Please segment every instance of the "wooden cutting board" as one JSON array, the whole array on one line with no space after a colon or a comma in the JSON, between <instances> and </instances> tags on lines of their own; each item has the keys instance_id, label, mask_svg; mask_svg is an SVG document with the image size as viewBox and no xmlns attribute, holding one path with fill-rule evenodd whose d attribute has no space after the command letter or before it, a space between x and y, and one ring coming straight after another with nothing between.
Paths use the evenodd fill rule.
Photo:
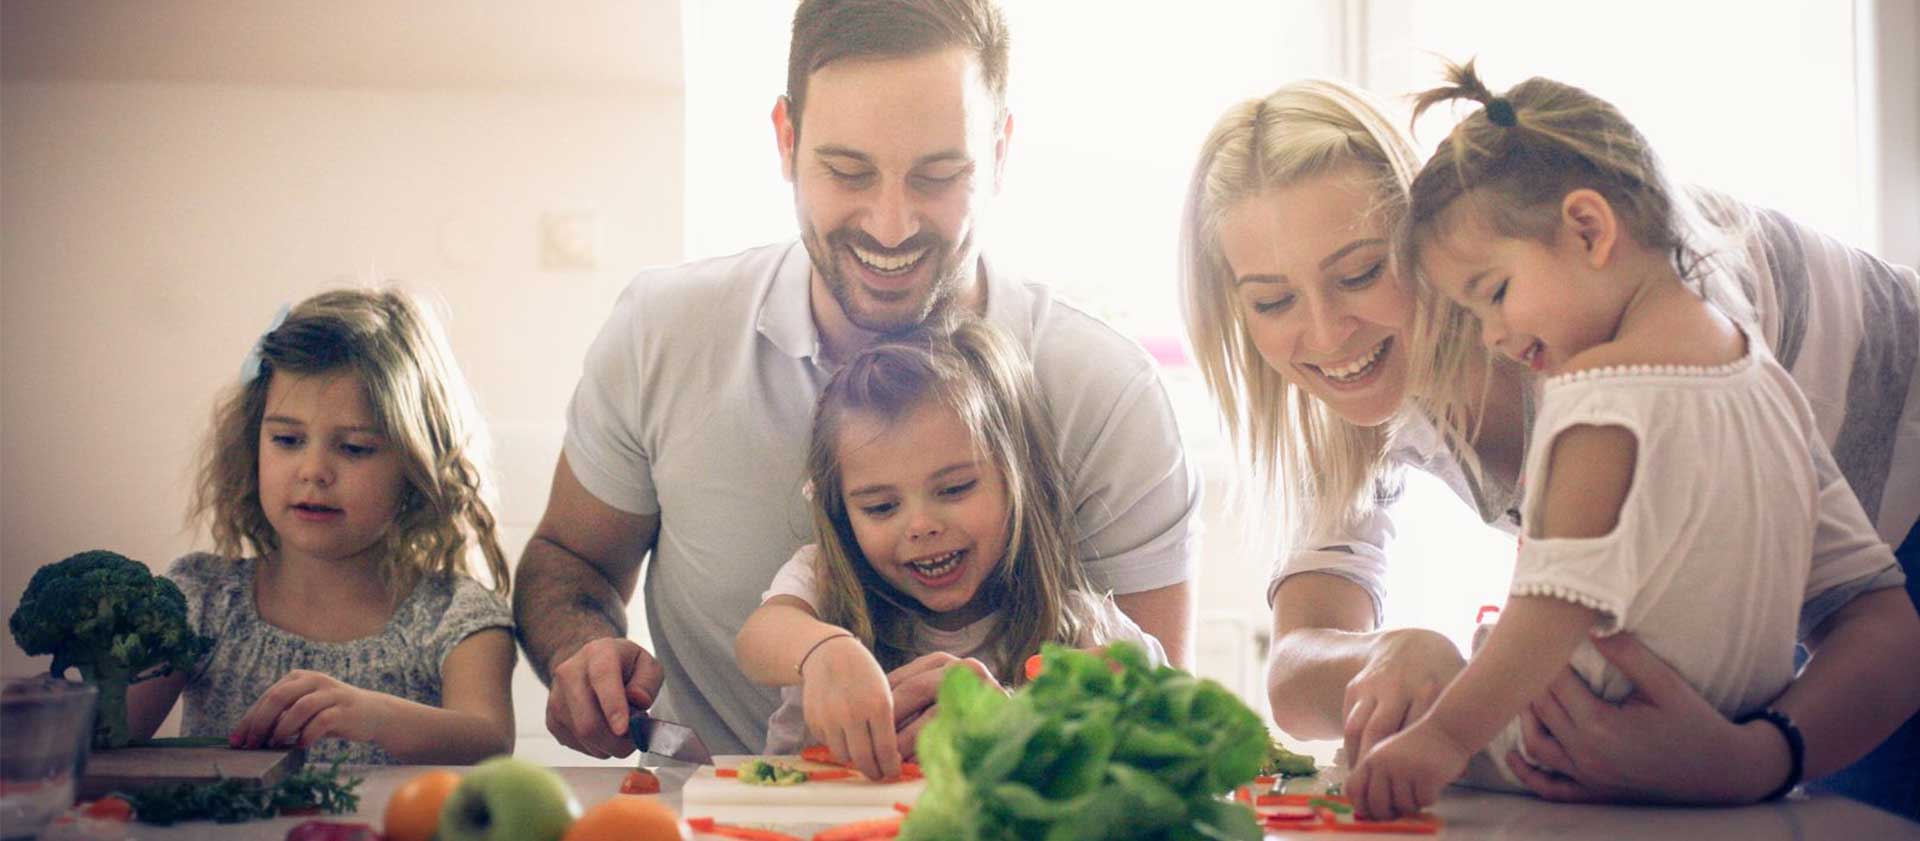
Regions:
<instances>
[{"instance_id":1,"label":"wooden cutting board","mask_svg":"<svg viewBox=\"0 0 1920 841\"><path fill-rule=\"evenodd\" d=\"M222 747L132 747L91 753L76 796L82 799L92 799L117 790L129 791L157 783L184 782L210 782L222 777L252 780L265 785L272 785L302 766L306 755L303 749L259 750L238 750Z\"/></svg>"},{"instance_id":2,"label":"wooden cutting board","mask_svg":"<svg viewBox=\"0 0 1920 841\"><path fill-rule=\"evenodd\" d=\"M925 781L873 782L862 777L784 786L766 786L741 783L738 779L717 777L717 769L735 769L743 762L755 759L780 762L802 770L830 770L833 766L809 762L794 756L727 755L714 757L714 766L701 766L682 788L682 814L695 817L711 817L725 823L838 824L863 819L897 815L894 804L913 804L925 787Z\"/></svg>"}]
</instances>

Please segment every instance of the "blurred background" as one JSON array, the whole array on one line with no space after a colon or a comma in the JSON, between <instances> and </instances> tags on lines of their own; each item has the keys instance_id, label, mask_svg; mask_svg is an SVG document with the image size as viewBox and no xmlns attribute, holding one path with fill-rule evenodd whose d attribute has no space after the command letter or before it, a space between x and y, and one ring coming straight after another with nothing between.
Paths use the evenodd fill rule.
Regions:
<instances>
[{"instance_id":1,"label":"blurred background","mask_svg":"<svg viewBox=\"0 0 1920 841\"><path fill-rule=\"evenodd\" d=\"M780 177L768 112L783 87L790 0L301 0L0 0L0 609L9 615L34 568L87 548L111 548L159 567L208 541L183 522L194 460L218 390L234 382L243 355L280 305L334 285L395 282L435 299L492 429L503 542L516 559L542 509L580 359L618 292L637 268L723 254L795 234L791 192ZM1784 211L1836 237L1910 266L1920 258L1920 5L1909 0L1623 0L1579 7L1504 0L1190 0L1177 4L1128 0L1004 0L1016 42L1010 96L1016 127L1005 189L989 220L996 259L1040 279L1158 351L1193 455L1208 480L1198 670L1232 685L1261 710L1271 518L1233 505L1237 468L1181 347L1174 252L1180 197L1198 143L1225 106L1303 76L1337 77L1370 88L1405 114L1405 94L1436 84L1442 58L1473 58L1496 89L1538 74L1578 84L1619 105L1681 176ZM1404 506L1387 622L1434 627L1465 643L1478 605L1502 601L1513 542L1482 528L1437 484L1414 476ZM523 663L514 685L522 756L567 765L592 761L557 746L543 730L544 690ZM13 676L46 667L0 642L0 670ZM1423 144L1442 136L1454 115L1436 111L1417 128Z\"/></svg>"}]
</instances>

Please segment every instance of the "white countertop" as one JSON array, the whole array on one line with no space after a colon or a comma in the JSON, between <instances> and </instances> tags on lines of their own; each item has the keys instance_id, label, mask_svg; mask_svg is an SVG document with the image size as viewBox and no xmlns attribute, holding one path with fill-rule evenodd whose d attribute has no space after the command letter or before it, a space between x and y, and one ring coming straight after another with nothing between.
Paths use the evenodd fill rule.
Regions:
<instances>
[{"instance_id":1,"label":"white countertop","mask_svg":"<svg viewBox=\"0 0 1920 841\"><path fill-rule=\"evenodd\" d=\"M1569 805L1549 803L1528 797L1478 792L1455 787L1447 790L1433 811L1448 821L1439 838L1514 841L1620 841L1627 838L1648 841L1709 841L1714 838L1741 841L1891 841L1920 838L1920 825L1844 798L1829 796L1797 797L1781 803L1722 809ZM140 841L178 839L281 841L289 829L312 818L282 818L229 826L199 822L161 828L135 824L129 837ZM357 815L325 817L329 820L365 822L378 828L388 795L402 782L425 769L417 766L395 766L368 770L360 790L361 810ZM616 795L625 770L605 767L556 769L586 807ZM1417 838L1421 836L1344 833L1270 833L1267 838L1313 841ZM662 770L663 799L678 809L678 788L685 782L687 771ZM802 824L777 828L805 838L821 827Z\"/></svg>"}]
</instances>

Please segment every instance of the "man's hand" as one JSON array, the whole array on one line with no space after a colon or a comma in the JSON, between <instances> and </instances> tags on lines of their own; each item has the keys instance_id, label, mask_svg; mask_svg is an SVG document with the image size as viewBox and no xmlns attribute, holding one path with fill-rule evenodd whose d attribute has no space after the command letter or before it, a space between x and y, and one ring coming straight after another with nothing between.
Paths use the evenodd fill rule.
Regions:
<instances>
[{"instance_id":1,"label":"man's hand","mask_svg":"<svg viewBox=\"0 0 1920 841\"><path fill-rule=\"evenodd\" d=\"M937 698L939 687L948 668L955 666L972 669L988 684L1004 689L985 664L974 658L958 658L941 651L920 657L888 674L888 681L893 691L893 711L898 737L899 752L904 759L913 759L916 755L917 736L937 711Z\"/></svg>"},{"instance_id":2,"label":"man's hand","mask_svg":"<svg viewBox=\"0 0 1920 841\"><path fill-rule=\"evenodd\" d=\"M628 734L630 711L650 708L664 681L663 669L650 653L637 644L625 638L599 638L591 641L553 667L546 717L547 728L562 745L600 759L631 754L636 748Z\"/></svg>"},{"instance_id":3,"label":"man's hand","mask_svg":"<svg viewBox=\"0 0 1920 841\"><path fill-rule=\"evenodd\" d=\"M1526 711L1523 739L1531 764L1516 751L1502 758L1528 788L1544 799L1586 802L1677 802L1702 805L1754 802L1787 774L1786 745L1770 725L1737 727L1703 699L1681 676L1629 633L1621 633L1593 640L1594 647L1630 680L1636 689L1616 706L1595 695L1569 669Z\"/></svg>"}]
</instances>

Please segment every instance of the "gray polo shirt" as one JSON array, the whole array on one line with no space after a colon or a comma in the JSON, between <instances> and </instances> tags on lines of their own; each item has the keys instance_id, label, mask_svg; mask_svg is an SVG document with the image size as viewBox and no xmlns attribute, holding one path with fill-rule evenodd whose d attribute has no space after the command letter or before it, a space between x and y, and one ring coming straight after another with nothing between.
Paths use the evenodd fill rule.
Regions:
<instances>
[{"instance_id":1,"label":"gray polo shirt","mask_svg":"<svg viewBox=\"0 0 1920 841\"><path fill-rule=\"evenodd\" d=\"M569 410L565 456L582 485L612 508L661 517L657 547L645 570L643 596L649 629L667 678L656 712L696 728L716 754L757 751L779 694L746 679L731 652L734 636L781 565L813 537L805 502L799 494L814 404L831 374L809 306L810 261L796 240L639 275L625 290L589 352ZM1127 594L1172 585L1192 577L1198 550L1199 479L1185 458L1169 400L1147 353L1097 319L1055 298L1047 287L1006 276L985 262L988 318L1025 346L1049 402L1073 499L1080 557L1093 588Z\"/></svg>"}]
</instances>

